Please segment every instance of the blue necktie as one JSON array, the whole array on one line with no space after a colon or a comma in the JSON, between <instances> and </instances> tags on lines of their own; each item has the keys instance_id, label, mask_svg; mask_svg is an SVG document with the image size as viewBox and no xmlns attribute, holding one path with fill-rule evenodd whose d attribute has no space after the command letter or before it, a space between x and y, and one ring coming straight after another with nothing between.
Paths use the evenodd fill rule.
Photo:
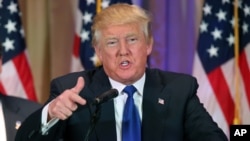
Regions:
<instances>
[{"instance_id":1,"label":"blue necktie","mask_svg":"<svg viewBox=\"0 0 250 141\"><path fill-rule=\"evenodd\" d=\"M122 126L122 141L141 141L141 123L139 113L134 103L133 94L137 91L135 87L132 85L128 86L126 86L123 91L123 92L127 93L128 97L124 108Z\"/></svg>"}]
</instances>

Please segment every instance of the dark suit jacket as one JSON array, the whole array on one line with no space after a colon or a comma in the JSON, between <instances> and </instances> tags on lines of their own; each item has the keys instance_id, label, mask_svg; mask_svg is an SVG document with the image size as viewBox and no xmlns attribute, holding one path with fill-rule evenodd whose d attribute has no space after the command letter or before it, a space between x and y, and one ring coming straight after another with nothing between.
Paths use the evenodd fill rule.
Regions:
<instances>
[{"instance_id":1,"label":"dark suit jacket","mask_svg":"<svg viewBox=\"0 0 250 141\"><path fill-rule=\"evenodd\" d=\"M18 124L22 122L32 113L36 110L41 107L41 105L37 103L20 98L10 96L6 96L2 94L0 94L0 100L2 103L3 112L4 116L6 129L6 133L7 141L14 141L15 136L18 128L16 129L16 125L18 127Z\"/></svg>"},{"instance_id":2,"label":"dark suit jacket","mask_svg":"<svg viewBox=\"0 0 250 141\"><path fill-rule=\"evenodd\" d=\"M146 69L146 79L144 89L142 109L142 140L145 141L202 141L226 141L227 139L223 132L212 119L203 106L196 95L196 91L198 86L195 78L187 75L161 71L156 69ZM46 135L41 135L40 131L41 125L41 110L36 112L24 123L22 125L16 136L16 141L55 141L62 138L66 141L83 141L90 123L91 115L96 108L91 103L93 98L110 89L111 85L102 67L94 70L82 72L73 73L53 80L51 84L51 94L49 100L50 101L55 97L66 89L72 88L76 84L78 76L83 76L85 80L85 86L80 95L88 100L88 104L85 106L81 106L75 111L71 117L64 121L60 121L50 129ZM113 99L101 105L101 111L99 120L96 125L95 129L90 136L89 140L93 141L97 140L102 141L114 141L117 139L116 134L116 128Z\"/></svg>"}]
</instances>

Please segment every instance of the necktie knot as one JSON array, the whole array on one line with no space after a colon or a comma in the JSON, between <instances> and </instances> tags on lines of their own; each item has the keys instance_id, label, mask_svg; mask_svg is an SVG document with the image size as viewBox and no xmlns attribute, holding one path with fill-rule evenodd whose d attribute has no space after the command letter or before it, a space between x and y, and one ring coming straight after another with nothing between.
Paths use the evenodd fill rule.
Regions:
<instances>
[{"instance_id":1,"label":"necktie knot","mask_svg":"<svg viewBox=\"0 0 250 141\"><path fill-rule=\"evenodd\" d=\"M126 94L127 92L128 97L134 96L132 95L137 91L135 87L132 85L128 85L130 86L126 86L123 90Z\"/></svg>"}]
</instances>

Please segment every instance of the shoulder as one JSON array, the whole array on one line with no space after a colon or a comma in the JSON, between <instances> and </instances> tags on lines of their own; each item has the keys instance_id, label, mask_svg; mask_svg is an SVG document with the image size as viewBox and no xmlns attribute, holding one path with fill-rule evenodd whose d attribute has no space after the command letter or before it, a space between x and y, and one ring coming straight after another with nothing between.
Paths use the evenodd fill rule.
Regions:
<instances>
[{"instance_id":1,"label":"shoulder","mask_svg":"<svg viewBox=\"0 0 250 141\"><path fill-rule=\"evenodd\" d=\"M169 81L167 82L176 81L195 81L195 82L197 81L195 77L191 75L182 73L167 71L162 70L155 68L151 69L147 68L146 73L147 76L149 77L153 77L159 79L163 81Z\"/></svg>"},{"instance_id":2,"label":"shoulder","mask_svg":"<svg viewBox=\"0 0 250 141\"><path fill-rule=\"evenodd\" d=\"M174 91L180 91L178 90L187 91L195 91L197 90L199 85L198 84L197 79L191 75L182 73L173 72L160 70L158 69L147 69L146 72L146 82L147 86L151 86L153 85L156 87L162 86L164 89L168 89Z\"/></svg>"},{"instance_id":3,"label":"shoulder","mask_svg":"<svg viewBox=\"0 0 250 141\"><path fill-rule=\"evenodd\" d=\"M103 72L101 71L105 72L104 71L102 67L98 67L98 68L91 69L89 70L85 70L77 72L73 72L60 76L57 77L52 80L62 80L70 78L78 78L80 76L87 77L85 78L91 77L98 73L99 72Z\"/></svg>"},{"instance_id":4,"label":"shoulder","mask_svg":"<svg viewBox=\"0 0 250 141\"><path fill-rule=\"evenodd\" d=\"M4 100L9 103L13 103L16 104L20 103L20 105L25 106L35 106L38 107L36 106L40 107L40 104L34 101L33 101L26 99L13 96L4 96Z\"/></svg>"},{"instance_id":5,"label":"shoulder","mask_svg":"<svg viewBox=\"0 0 250 141\"><path fill-rule=\"evenodd\" d=\"M51 85L58 85L66 88L70 88L74 86L76 84L77 80L79 77L83 77L85 82L85 84L91 83L91 82L100 77L106 76L106 75L102 67L97 67L99 68L95 68L90 70L86 70L78 72L74 72L66 74L67 75L60 76L53 79L52 78Z\"/></svg>"},{"instance_id":6,"label":"shoulder","mask_svg":"<svg viewBox=\"0 0 250 141\"><path fill-rule=\"evenodd\" d=\"M42 105L40 103L26 99L18 97L12 96L1 95L0 97L2 105L3 105L3 107L15 113L19 113L21 115L27 115L42 107Z\"/></svg>"}]
</instances>

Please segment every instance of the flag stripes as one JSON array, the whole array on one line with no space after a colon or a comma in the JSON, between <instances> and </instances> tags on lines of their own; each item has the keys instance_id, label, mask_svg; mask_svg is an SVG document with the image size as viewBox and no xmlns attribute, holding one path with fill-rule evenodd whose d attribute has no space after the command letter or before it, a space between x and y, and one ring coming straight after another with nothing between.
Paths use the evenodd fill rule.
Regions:
<instances>
[{"instance_id":1,"label":"flag stripes","mask_svg":"<svg viewBox=\"0 0 250 141\"><path fill-rule=\"evenodd\" d=\"M232 109L234 109L234 103L231 97L230 91L227 83L225 79L222 71L221 68L217 68L208 74L208 78L215 94L217 99L218 99L219 104L224 114L228 124L232 123L234 116L234 112L232 112Z\"/></svg>"},{"instance_id":2,"label":"flag stripes","mask_svg":"<svg viewBox=\"0 0 250 141\"><path fill-rule=\"evenodd\" d=\"M21 16L21 11L19 11L19 6L17 0L2 0L0 4L0 42L0 46L2 50L2 69L0 81L0 89L2 94L10 95L27 99L37 101L32 74L27 56L27 52L26 47L24 36L24 31L22 27Z\"/></svg>"},{"instance_id":3,"label":"flag stripes","mask_svg":"<svg viewBox=\"0 0 250 141\"><path fill-rule=\"evenodd\" d=\"M249 85L250 83L250 73L249 66L247 62L246 52L242 52L239 59L240 60L239 63L240 71L242 75L244 87L246 92L248 102L249 108L250 106L250 87L246 85Z\"/></svg>"},{"instance_id":4,"label":"flag stripes","mask_svg":"<svg viewBox=\"0 0 250 141\"><path fill-rule=\"evenodd\" d=\"M28 100L29 99L35 101L37 101L36 96L35 90L33 85L34 83L32 77L31 70L29 68L29 64L27 60L25 52L23 52L21 53L12 59L13 62L15 66L15 68L19 68L17 70L17 77L19 77L20 83L26 85L23 85L24 92L26 95Z\"/></svg>"}]
</instances>

